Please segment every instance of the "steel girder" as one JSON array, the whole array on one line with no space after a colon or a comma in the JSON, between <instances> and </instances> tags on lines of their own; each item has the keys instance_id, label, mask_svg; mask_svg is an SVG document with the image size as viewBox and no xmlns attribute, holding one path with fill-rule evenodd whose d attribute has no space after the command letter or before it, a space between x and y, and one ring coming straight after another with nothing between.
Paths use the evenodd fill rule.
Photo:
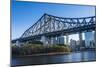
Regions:
<instances>
[{"instance_id":1,"label":"steel girder","mask_svg":"<svg viewBox=\"0 0 100 67\"><path fill-rule=\"evenodd\" d=\"M94 25L96 24L96 17L94 16L89 17L75 18L67 18L59 17L47 14L44 14L38 21L23 33L21 37L22 38L33 36L34 36L46 33L60 31L69 29L73 29L71 28L75 29L75 28L87 26Z\"/></svg>"}]
</instances>

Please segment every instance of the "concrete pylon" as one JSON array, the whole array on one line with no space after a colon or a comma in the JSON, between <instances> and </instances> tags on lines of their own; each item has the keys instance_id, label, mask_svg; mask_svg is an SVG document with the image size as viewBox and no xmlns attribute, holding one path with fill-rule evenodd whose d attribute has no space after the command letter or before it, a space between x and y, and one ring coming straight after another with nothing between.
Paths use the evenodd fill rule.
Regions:
<instances>
[{"instance_id":1,"label":"concrete pylon","mask_svg":"<svg viewBox=\"0 0 100 67\"><path fill-rule=\"evenodd\" d=\"M16 46L20 46L20 42L17 40L15 44Z\"/></svg>"},{"instance_id":2,"label":"concrete pylon","mask_svg":"<svg viewBox=\"0 0 100 67\"><path fill-rule=\"evenodd\" d=\"M94 41L96 44L96 31L94 31Z\"/></svg>"},{"instance_id":3,"label":"concrete pylon","mask_svg":"<svg viewBox=\"0 0 100 67\"><path fill-rule=\"evenodd\" d=\"M68 45L68 43L69 37L67 33L65 36L65 44Z\"/></svg>"},{"instance_id":4,"label":"concrete pylon","mask_svg":"<svg viewBox=\"0 0 100 67\"><path fill-rule=\"evenodd\" d=\"M46 36L42 36L40 41L42 42L44 46L47 46L51 44L51 40L53 40L51 38Z\"/></svg>"},{"instance_id":5,"label":"concrete pylon","mask_svg":"<svg viewBox=\"0 0 100 67\"><path fill-rule=\"evenodd\" d=\"M46 40L46 36L42 36L41 38L41 42L43 42L43 45L46 46L47 45Z\"/></svg>"},{"instance_id":6,"label":"concrete pylon","mask_svg":"<svg viewBox=\"0 0 100 67\"><path fill-rule=\"evenodd\" d=\"M83 33L79 32L79 44L81 48L82 46L82 34Z\"/></svg>"},{"instance_id":7,"label":"concrete pylon","mask_svg":"<svg viewBox=\"0 0 100 67\"><path fill-rule=\"evenodd\" d=\"M48 40L48 44L50 45L54 45L58 44L57 40L58 40L57 36L53 37L50 37L46 40Z\"/></svg>"},{"instance_id":8,"label":"concrete pylon","mask_svg":"<svg viewBox=\"0 0 100 67\"><path fill-rule=\"evenodd\" d=\"M50 38L51 40L51 44L54 45L56 40L56 37L52 37Z\"/></svg>"},{"instance_id":9,"label":"concrete pylon","mask_svg":"<svg viewBox=\"0 0 100 67\"><path fill-rule=\"evenodd\" d=\"M96 47L96 31L93 31L94 37L94 47Z\"/></svg>"}]
</instances>

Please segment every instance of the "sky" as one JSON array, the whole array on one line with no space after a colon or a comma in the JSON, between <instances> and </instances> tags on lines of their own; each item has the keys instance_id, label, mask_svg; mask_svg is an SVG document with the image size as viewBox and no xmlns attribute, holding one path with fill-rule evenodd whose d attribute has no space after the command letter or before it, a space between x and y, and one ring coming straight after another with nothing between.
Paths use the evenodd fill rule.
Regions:
<instances>
[{"instance_id":1,"label":"sky","mask_svg":"<svg viewBox=\"0 0 100 67\"><path fill-rule=\"evenodd\" d=\"M69 17L67 18L71 17L69 18L84 17L95 16L95 7L93 6L85 6L79 5L65 4L67 5L63 4L55 4L51 3L53 4L48 3L44 3L32 2L26 2L12 1L12 3L11 10L12 8L11 14L12 14L11 16L12 20L11 18L12 23L11 21L12 25L12 39L15 39L20 37L24 32L26 30L36 22L37 22L38 19L45 13L61 17L67 17L65 18ZM78 40L78 36L77 34L73 36L70 36L70 38Z\"/></svg>"}]
</instances>

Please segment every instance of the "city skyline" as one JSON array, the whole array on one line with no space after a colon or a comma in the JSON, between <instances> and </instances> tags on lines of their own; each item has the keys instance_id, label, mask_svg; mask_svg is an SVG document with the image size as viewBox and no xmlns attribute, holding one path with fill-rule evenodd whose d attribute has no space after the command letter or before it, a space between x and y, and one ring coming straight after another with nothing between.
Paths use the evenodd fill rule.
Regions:
<instances>
[{"instance_id":1,"label":"city skyline","mask_svg":"<svg viewBox=\"0 0 100 67\"><path fill-rule=\"evenodd\" d=\"M82 40L85 41L86 47L87 45L90 45L89 43L90 43L90 41L95 41L95 32L93 31L92 32L85 32L85 33L82 33ZM79 41L79 34L73 34L68 36L67 40L68 39L68 41L67 44L69 44L70 45L71 41L76 41L77 42ZM61 35L60 38L61 39L60 41L61 41L62 44L64 44L64 43L66 44L66 36L64 36L62 37ZM77 37L76 36L77 36ZM75 38L76 37L76 38ZM62 38L62 39L61 38ZM95 43L95 42L94 42Z\"/></svg>"}]
</instances>

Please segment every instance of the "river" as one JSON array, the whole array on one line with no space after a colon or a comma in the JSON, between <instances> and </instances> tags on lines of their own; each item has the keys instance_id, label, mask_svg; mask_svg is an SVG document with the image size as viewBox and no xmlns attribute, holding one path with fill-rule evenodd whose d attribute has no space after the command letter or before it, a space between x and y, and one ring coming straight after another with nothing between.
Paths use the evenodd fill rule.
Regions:
<instances>
[{"instance_id":1,"label":"river","mask_svg":"<svg viewBox=\"0 0 100 67\"><path fill-rule=\"evenodd\" d=\"M96 59L96 52L94 51L84 51L82 52L73 52L67 55L68 54L59 55L55 55L41 56L37 56L29 57L25 57L21 58L23 57L19 58L12 58L11 64L12 66L21 65L34 65L47 64L61 63L66 63L79 62L91 61L95 61Z\"/></svg>"}]
</instances>

